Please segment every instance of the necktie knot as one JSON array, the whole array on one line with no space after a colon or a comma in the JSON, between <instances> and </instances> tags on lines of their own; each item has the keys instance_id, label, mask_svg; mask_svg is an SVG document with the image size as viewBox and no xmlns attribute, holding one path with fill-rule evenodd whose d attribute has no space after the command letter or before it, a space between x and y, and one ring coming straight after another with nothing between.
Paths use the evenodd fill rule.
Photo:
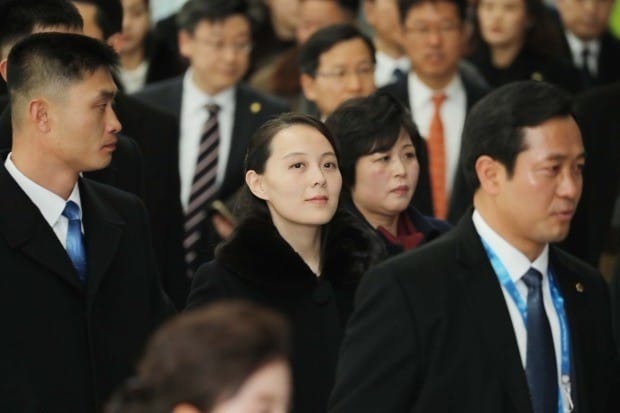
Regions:
<instances>
[{"instance_id":1,"label":"necktie knot","mask_svg":"<svg viewBox=\"0 0 620 413\"><path fill-rule=\"evenodd\" d=\"M432 98L434 105L436 109L439 109L447 97L445 93L441 92L437 93L435 93Z\"/></svg>"},{"instance_id":2,"label":"necktie knot","mask_svg":"<svg viewBox=\"0 0 620 413\"><path fill-rule=\"evenodd\" d=\"M79 212L80 210L79 206L74 202L72 201L67 201L67 202L63 211L62 214L64 216L70 221L79 220L80 218Z\"/></svg>"},{"instance_id":3,"label":"necktie knot","mask_svg":"<svg viewBox=\"0 0 620 413\"><path fill-rule=\"evenodd\" d=\"M542 281L542 275L539 271L534 268L530 268L523 276L522 279L523 281L529 289L540 289Z\"/></svg>"},{"instance_id":4,"label":"necktie knot","mask_svg":"<svg viewBox=\"0 0 620 413\"><path fill-rule=\"evenodd\" d=\"M219 105L215 103L209 103L205 105L205 106L210 116L214 116L218 114L220 110L221 109Z\"/></svg>"}]
</instances>

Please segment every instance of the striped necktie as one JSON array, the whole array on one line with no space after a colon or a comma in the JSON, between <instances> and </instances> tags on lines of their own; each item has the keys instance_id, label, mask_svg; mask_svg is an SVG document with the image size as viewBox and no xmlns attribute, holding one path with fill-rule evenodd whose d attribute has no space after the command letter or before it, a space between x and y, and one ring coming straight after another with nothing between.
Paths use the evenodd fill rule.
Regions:
<instances>
[{"instance_id":1,"label":"striped necktie","mask_svg":"<svg viewBox=\"0 0 620 413\"><path fill-rule=\"evenodd\" d=\"M205 220L207 215L205 206L215 194L217 188L215 184L217 171L219 142L220 135L218 121L219 105L209 103L206 107L209 113L209 117L204 126L201 136L196 166L192 182L189 201L185 215L184 229L185 235L183 243L185 251L185 259L190 277L201 262L197 262L198 256L196 249L196 244L204 234Z\"/></svg>"}]
</instances>

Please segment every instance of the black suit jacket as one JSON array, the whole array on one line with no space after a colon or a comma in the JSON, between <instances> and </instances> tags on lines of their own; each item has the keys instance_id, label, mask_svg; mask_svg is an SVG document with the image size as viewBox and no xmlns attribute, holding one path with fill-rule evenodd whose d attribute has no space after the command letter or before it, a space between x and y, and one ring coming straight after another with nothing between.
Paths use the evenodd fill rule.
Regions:
<instances>
[{"instance_id":1,"label":"black suit jacket","mask_svg":"<svg viewBox=\"0 0 620 413\"><path fill-rule=\"evenodd\" d=\"M82 205L87 257L87 282L81 284L66 252L36 206L30 200L2 165L0 169L0 263L0 323L3 327L3 338L0 342L0 412L85 413L99 411L111 392L131 373L147 337L173 309L161 288L150 241L150 233L145 208L137 197L114 188L81 178L79 184Z\"/></svg>"},{"instance_id":2,"label":"black suit jacket","mask_svg":"<svg viewBox=\"0 0 620 413\"><path fill-rule=\"evenodd\" d=\"M418 157L420 164L420 174L417 187L412 200L412 205L425 215L433 216L433 209L431 189L428 159L428 154L424 140L419 146L416 142L416 147L420 147ZM453 188L449 203L447 220L453 223L456 223L472 202L473 193L466 183L460 167L459 167L454 181ZM484 84L484 80L474 78L472 71L462 66L459 71L465 90L466 95L467 113L474 104L488 92L488 87ZM408 76L402 80L385 86L380 89L390 93L401 101L407 108L411 109L409 94Z\"/></svg>"},{"instance_id":3,"label":"black suit jacket","mask_svg":"<svg viewBox=\"0 0 620 413\"><path fill-rule=\"evenodd\" d=\"M242 185L244 181L243 166L246 148L252 135L265 121L289 110L285 103L275 98L257 91L241 82L236 88L235 97L235 112L234 116L231 147L222 184L214 198L226 200L233 196ZM134 96L139 99L173 115L180 121L183 86L183 76L153 84ZM220 239L212 238L199 244L199 255L203 262L213 258L213 248ZM206 233L214 234L213 229L209 228Z\"/></svg>"},{"instance_id":4,"label":"black suit jacket","mask_svg":"<svg viewBox=\"0 0 620 413\"><path fill-rule=\"evenodd\" d=\"M614 206L619 193L620 179L620 124L618 120L620 100L620 82L609 86L596 88L586 92L577 98L575 110L576 118L582 133L586 155L586 165L584 169L584 180L582 196L571 225L571 229L567 238L561 245L573 254L587 261L592 265L597 266L609 233Z\"/></svg>"},{"instance_id":5,"label":"black suit jacket","mask_svg":"<svg viewBox=\"0 0 620 413\"><path fill-rule=\"evenodd\" d=\"M402 254L377 266L364 276L356 294L354 311L350 319L341 350L335 387L330 400L328 413L423 412L531 413L527 383L511 321L500 285L473 225L470 209L455 229L429 244ZM552 246L550 258L563 297L570 328L574 383L574 399L579 413L618 412L620 405L610 403L611 394L618 391L618 359L611 332L609 300L605 282L595 270ZM581 293L575 287L580 283L583 288Z\"/></svg>"}]
</instances>

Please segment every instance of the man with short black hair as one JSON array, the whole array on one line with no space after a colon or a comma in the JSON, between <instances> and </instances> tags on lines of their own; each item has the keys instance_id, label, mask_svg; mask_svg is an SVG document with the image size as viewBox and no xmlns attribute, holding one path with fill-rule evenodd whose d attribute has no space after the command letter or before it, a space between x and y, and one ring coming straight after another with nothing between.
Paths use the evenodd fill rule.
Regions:
<instances>
[{"instance_id":1,"label":"man with short black hair","mask_svg":"<svg viewBox=\"0 0 620 413\"><path fill-rule=\"evenodd\" d=\"M335 387L330 402L329 413L400 412L475 412L484 413L523 412L545 413L569 411L590 412L618 412L619 360L612 333L608 289L598 271L550 244L562 240L568 232L571 220L580 197L585 154L580 132L571 112L571 100L559 89L543 82L529 81L506 85L487 95L472 110L464 126L462 164L464 176L474 192L474 209L469 209L453 230L423 248L415 249L376 266L363 278L356 295L355 307L342 345Z\"/></svg>"},{"instance_id":2,"label":"man with short black hair","mask_svg":"<svg viewBox=\"0 0 620 413\"><path fill-rule=\"evenodd\" d=\"M173 115L180 121L179 154L178 163L181 186L180 200L185 212L184 240L185 254L188 275L192 275L199 265L213 258L214 248L221 239L214 229L208 216L210 205L215 199L228 200L243 184L243 160L250 137L265 120L289 109L283 102L255 90L241 82L249 66L249 58L252 47L251 29L247 3L243 0L188 0L176 16L179 29L179 47L182 55L190 60L190 67L184 76L149 85L135 96Z\"/></svg>"},{"instance_id":3,"label":"man with short black hair","mask_svg":"<svg viewBox=\"0 0 620 413\"><path fill-rule=\"evenodd\" d=\"M112 107L117 89L111 74L118 58L113 50L100 42L81 35L61 33L39 33L28 37L14 46L8 58L7 77L13 127L11 152L0 168L0 193L4 194L0 207L0 256L3 286L0 290L0 321L5 332L0 348L0 412L98 412L109 395L132 372L133 364L149 334L173 309L161 288L152 248L146 209L136 196L81 177L82 172L104 168L110 163L121 127Z\"/></svg>"}]
</instances>

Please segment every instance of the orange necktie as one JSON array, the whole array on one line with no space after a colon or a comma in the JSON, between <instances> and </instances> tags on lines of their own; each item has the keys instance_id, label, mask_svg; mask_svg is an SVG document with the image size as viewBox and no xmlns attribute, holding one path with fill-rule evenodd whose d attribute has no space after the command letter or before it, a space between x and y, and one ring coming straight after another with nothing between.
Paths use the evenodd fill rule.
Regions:
<instances>
[{"instance_id":1,"label":"orange necktie","mask_svg":"<svg viewBox=\"0 0 620 413\"><path fill-rule=\"evenodd\" d=\"M430 126L427 142L428 149L432 197L435 217L445 219L447 215L446 171L444 132L443 126L440 114L441 105L446 100L446 95L440 92L433 95L434 111Z\"/></svg>"}]
</instances>

